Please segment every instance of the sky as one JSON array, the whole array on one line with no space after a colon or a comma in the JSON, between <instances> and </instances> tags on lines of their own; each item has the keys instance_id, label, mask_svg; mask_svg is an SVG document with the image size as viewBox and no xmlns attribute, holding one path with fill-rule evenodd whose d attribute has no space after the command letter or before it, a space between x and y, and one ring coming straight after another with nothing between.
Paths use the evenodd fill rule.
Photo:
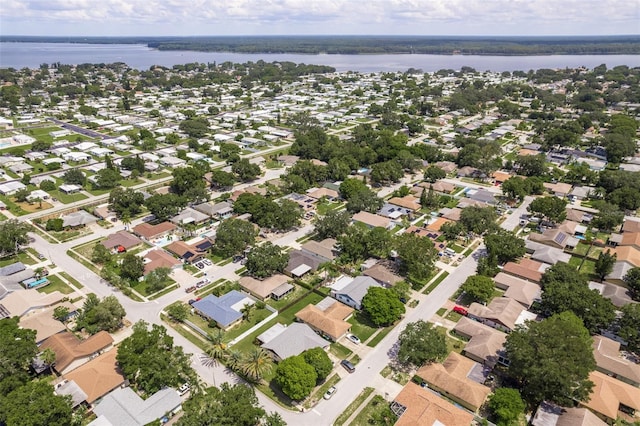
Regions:
<instances>
[{"instance_id":1,"label":"sky","mask_svg":"<svg viewBox=\"0 0 640 426\"><path fill-rule=\"evenodd\" d=\"M178 36L203 35L503 35L603 35L640 34L640 0L0 0L0 35L79 36Z\"/></svg>"}]
</instances>

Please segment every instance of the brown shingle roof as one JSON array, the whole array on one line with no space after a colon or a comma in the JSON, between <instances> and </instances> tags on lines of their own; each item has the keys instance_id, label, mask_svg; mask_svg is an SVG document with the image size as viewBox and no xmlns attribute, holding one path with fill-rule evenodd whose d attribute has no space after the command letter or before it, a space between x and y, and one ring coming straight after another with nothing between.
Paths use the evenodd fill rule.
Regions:
<instances>
[{"instance_id":1,"label":"brown shingle roof","mask_svg":"<svg viewBox=\"0 0 640 426\"><path fill-rule=\"evenodd\" d=\"M612 420L615 420L620 417L630 420L629 416L618 410L621 403L635 410L640 410L640 388L635 387L611 377L597 371L590 372L589 379L595 384L587 402L582 401L581 404L595 412L603 415Z\"/></svg>"},{"instance_id":2,"label":"brown shingle roof","mask_svg":"<svg viewBox=\"0 0 640 426\"><path fill-rule=\"evenodd\" d=\"M473 415L456 407L452 404L428 390L423 388L410 381L397 396L394 401L406 407L404 413L400 416L395 424L397 426L408 426L423 425L428 426L440 424L448 426L467 426L471 424L473 419Z\"/></svg>"},{"instance_id":3,"label":"brown shingle roof","mask_svg":"<svg viewBox=\"0 0 640 426\"><path fill-rule=\"evenodd\" d=\"M126 231L122 230L110 235L109 235L107 239L101 242L104 247L110 250L116 247L121 246L128 250L129 249L136 246L142 242L139 238L133 235Z\"/></svg>"},{"instance_id":4,"label":"brown shingle roof","mask_svg":"<svg viewBox=\"0 0 640 426\"><path fill-rule=\"evenodd\" d=\"M344 320L353 313L353 309L337 301L324 311L314 305L310 304L301 310L295 315L297 319L307 324L313 328L322 332L330 337L334 340L338 339L346 333L352 325Z\"/></svg>"},{"instance_id":5,"label":"brown shingle roof","mask_svg":"<svg viewBox=\"0 0 640 426\"><path fill-rule=\"evenodd\" d=\"M360 211L353 216L352 219L355 222L360 222L372 227L380 227L387 228L390 224L390 220L381 216L364 211Z\"/></svg>"},{"instance_id":6,"label":"brown shingle roof","mask_svg":"<svg viewBox=\"0 0 640 426\"><path fill-rule=\"evenodd\" d=\"M537 283L539 283L543 273L541 269L543 265L541 262L534 261L530 259L521 259L519 263L509 262L503 266L503 271L514 276Z\"/></svg>"},{"instance_id":7,"label":"brown shingle roof","mask_svg":"<svg viewBox=\"0 0 640 426\"><path fill-rule=\"evenodd\" d=\"M416 374L430 385L438 390L440 390L472 409L477 410L484 402L491 391L489 387L480 384L472 380L467 377L472 368L477 364L475 362L455 352L451 352L447 358L442 364L438 363L431 364L421 367Z\"/></svg>"},{"instance_id":8,"label":"brown shingle roof","mask_svg":"<svg viewBox=\"0 0 640 426\"><path fill-rule=\"evenodd\" d=\"M144 257L150 261L144 265L145 269L144 270L145 275L154 270L160 267L172 268L178 265L181 265L181 262L163 250L159 249L155 249L148 252Z\"/></svg>"},{"instance_id":9,"label":"brown shingle roof","mask_svg":"<svg viewBox=\"0 0 640 426\"><path fill-rule=\"evenodd\" d=\"M622 357L620 351L620 343L602 336L597 335L593 337L593 353L598 369L608 374L614 374L640 386L640 365Z\"/></svg>"},{"instance_id":10,"label":"brown shingle roof","mask_svg":"<svg viewBox=\"0 0 640 426\"><path fill-rule=\"evenodd\" d=\"M626 232L622 234L622 239L619 245L624 246L635 246L640 248L640 232Z\"/></svg>"},{"instance_id":11,"label":"brown shingle roof","mask_svg":"<svg viewBox=\"0 0 640 426\"><path fill-rule=\"evenodd\" d=\"M124 384L125 378L120 371L116 363L117 348L101 355L69 373L63 376L68 380L73 380L87 395L87 402L92 403L112 390Z\"/></svg>"},{"instance_id":12,"label":"brown shingle roof","mask_svg":"<svg viewBox=\"0 0 640 426\"><path fill-rule=\"evenodd\" d=\"M156 225L152 225L148 223L144 223L137 225L132 229L134 233L148 240L152 239L159 235L172 231L176 229L176 225L170 222L165 221Z\"/></svg>"},{"instance_id":13,"label":"brown shingle roof","mask_svg":"<svg viewBox=\"0 0 640 426\"><path fill-rule=\"evenodd\" d=\"M254 294L262 299L268 298L274 290L281 285L288 282L289 278L286 276L281 274L277 274L261 281L249 276L241 277L239 281L239 285L250 293Z\"/></svg>"},{"instance_id":14,"label":"brown shingle roof","mask_svg":"<svg viewBox=\"0 0 640 426\"><path fill-rule=\"evenodd\" d=\"M623 224L622 231L625 232L640 232L640 221L638 220L634 220L626 219Z\"/></svg>"},{"instance_id":15,"label":"brown shingle roof","mask_svg":"<svg viewBox=\"0 0 640 426\"><path fill-rule=\"evenodd\" d=\"M50 337L43 342L40 347L41 350L48 348L52 349L56 354L56 360L55 364L56 370L60 372L64 370L74 361L81 358L87 357L107 347L113 343L112 337L105 331L101 331L96 334L84 340L80 340L72 333L68 332L60 333Z\"/></svg>"},{"instance_id":16,"label":"brown shingle roof","mask_svg":"<svg viewBox=\"0 0 640 426\"><path fill-rule=\"evenodd\" d=\"M611 254L616 254L618 262L627 262L635 266L640 266L640 250L634 246L620 246L611 250Z\"/></svg>"},{"instance_id":17,"label":"brown shingle roof","mask_svg":"<svg viewBox=\"0 0 640 426\"><path fill-rule=\"evenodd\" d=\"M398 206L414 211L419 210L421 207L418 199L412 195L408 195L403 197L394 197L388 200L389 203Z\"/></svg>"},{"instance_id":18,"label":"brown shingle roof","mask_svg":"<svg viewBox=\"0 0 640 426\"><path fill-rule=\"evenodd\" d=\"M379 263L367 269L362 274L372 278L386 286L392 286L404 279L391 271L385 266Z\"/></svg>"},{"instance_id":19,"label":"brown shingle roof","mask_svg":"<svg viewBox=\"0 0 640 426\"><path fill-rule=\"evenodd\" d=\"M506 339L506 334L476 321L464 317L459 320L454 329L457 333L470 338L465 347L465 353L474 357L479 360L483 360L485 364L492 367L497 363L501 351L503 350Z\"/></svg>"},{"instance_id":20,"label":"brown shingle roof","mask_svg":"<svg viewBox=\"0 0 640 426\"><path fill-rule=\"evenodd\" d=\"M496 297L486 306L473 302L468 309L468 314L478 318L486 319L495 322L499 322L512 331L515 328L517 319L525 309L521 304L514 300L506 297Z\"/></svg>"}]
</instances>

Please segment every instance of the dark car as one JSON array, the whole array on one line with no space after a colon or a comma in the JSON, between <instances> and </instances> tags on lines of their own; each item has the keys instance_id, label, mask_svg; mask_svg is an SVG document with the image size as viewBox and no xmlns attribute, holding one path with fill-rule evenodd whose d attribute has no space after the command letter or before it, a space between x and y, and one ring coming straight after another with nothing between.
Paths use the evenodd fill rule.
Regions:
<instances>
[{"instance_id":1,"label":"dark car","mask_svg":"<svg viewBox=\"0 0 640 426\"><path fill-rule=\"evenodd\" d=\"M192 292L196 290L196 287L194 286L192 286L187 288L184 290L188 293Z\"/></svg>"},{"instance_id":2,"label":"dark car","mask_svg":"<svg viewBox=\"0 0 640 426\"><path fill-rule=\"evenodd\" d=\"M356 372L355 371L355 366L349 361L345 359L341 361L341 365L350 373Z\"/></svg>"}]
</instances>

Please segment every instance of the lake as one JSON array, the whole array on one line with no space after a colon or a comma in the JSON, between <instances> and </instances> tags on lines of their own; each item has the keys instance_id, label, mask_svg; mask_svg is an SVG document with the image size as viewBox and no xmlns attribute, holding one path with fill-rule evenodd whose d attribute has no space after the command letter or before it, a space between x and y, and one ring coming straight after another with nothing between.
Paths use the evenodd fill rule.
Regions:
<instances>
[{"instance_id":1,"label":"lake","mask_svg":"<svg viewBox=\"0 0 640 426\"><path fill-rule=\"evenodd\" d=\"M1 42L0 47L0 67L28 68L36 68L43 63L51 64L57 62L67 64L123 62L134 68L145 70L154 65L170 67L174 65L195 62L201 63L230 61L236 63L255 62L261 59L267 62L284 61L332 66L339 71L377 72L386 71L405 71L410 68L421 69L426 72L448 69L458 70L463 66L470 66L479 71L509 71L548 68L573 68L583 66L591 68L604 63L610 68L619 65L640 66L640 55L568 55L534 56L487 56L465 55L388 54L378 55L346 55L262 54L253 54L218 52L174 51L161 51L149 48L145 45L127 44L32 43L15 43Z\"/></svg>"}]
</instances>

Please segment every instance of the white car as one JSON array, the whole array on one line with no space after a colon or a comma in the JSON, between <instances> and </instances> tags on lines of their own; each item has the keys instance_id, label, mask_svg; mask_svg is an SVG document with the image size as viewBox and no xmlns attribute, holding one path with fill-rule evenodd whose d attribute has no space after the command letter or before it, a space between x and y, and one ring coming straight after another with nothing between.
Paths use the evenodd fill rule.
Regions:
<instances>
[{"instance_id":1,"label":"white car","mask_svg":"<svg viewBox=\"0 0 640 426\"><path fill-rule=\"evenodd\" d=\"M177 393L178 391L179 396L182 396L186 394L190 390L190 386L188 383L184 383L186 384L181 385L178 390Z\"/></svg>"},{"instance_id":2,"label":"white car","mask_svg":"<svg viewBox=\"0 0 640 426\"><path fill-rule=\"evenodd\" d=\"M330 399L335 393L337 390L335 386L331 386L326 392L323 397L326 400Z\"/></svg>"},{"instance_id":3,"label":"white car","mask_svg":"<svg viewBox=\"0 0 640 426\"><path fill-rule=\"evenodd\" d=\"M346 338L355 344L360 344L360 339L356 336L352 334L347 334Z\"/></svg>"}]
</instances>

